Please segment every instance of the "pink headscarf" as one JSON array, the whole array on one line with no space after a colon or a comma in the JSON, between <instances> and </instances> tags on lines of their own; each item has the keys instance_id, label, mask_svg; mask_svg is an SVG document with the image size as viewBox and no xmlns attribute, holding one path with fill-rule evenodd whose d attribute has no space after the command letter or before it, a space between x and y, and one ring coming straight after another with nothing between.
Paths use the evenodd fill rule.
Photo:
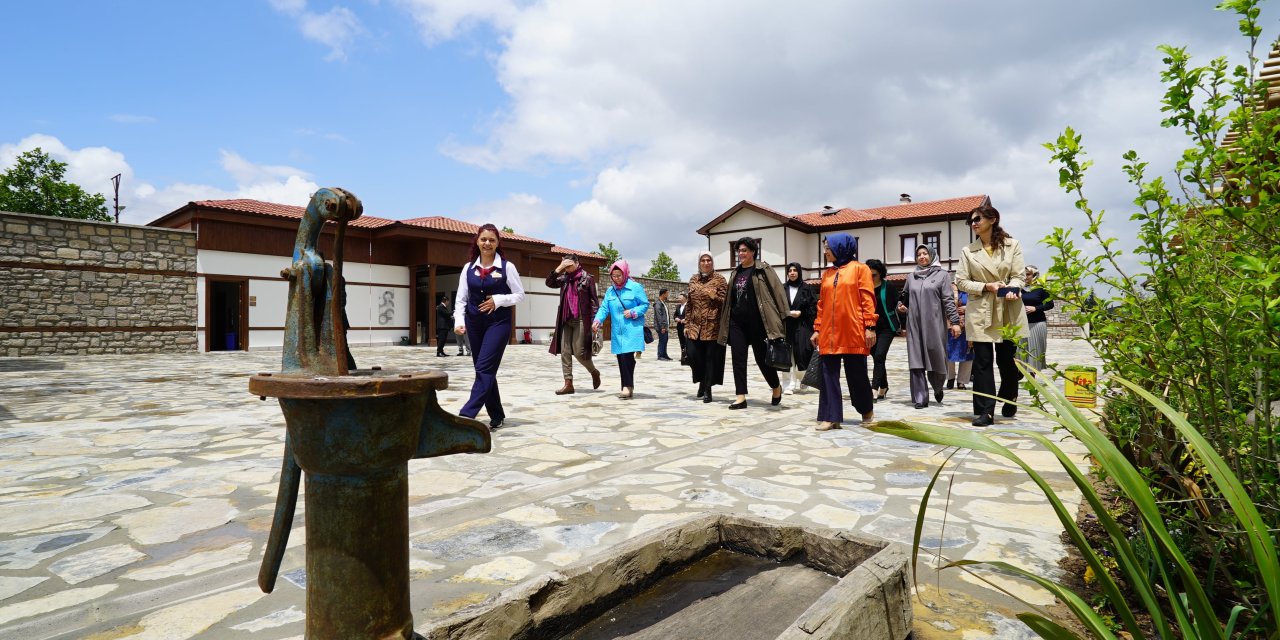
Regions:
<instances>
[{"instance_id":1,"label":"pink headscarf","mask_svg":"<svg viewBox=\"0 0 1280 640\"><path fill-rule=\"evenodd\" d=\"M630 270L628 262L624 259L620 258L610 265L609 271L610 275L614 269L620 269L624 277L622 283L619 285L615 285L619 290L629 279Z\"/></svg>"}]
</instances>

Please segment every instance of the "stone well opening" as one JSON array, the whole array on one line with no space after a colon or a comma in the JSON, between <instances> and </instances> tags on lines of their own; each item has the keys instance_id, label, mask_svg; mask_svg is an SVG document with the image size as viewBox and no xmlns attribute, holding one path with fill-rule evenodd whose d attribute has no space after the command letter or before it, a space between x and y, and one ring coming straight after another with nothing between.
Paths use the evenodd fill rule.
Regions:
<instances>
[{"instance_id":1,"label":"stone well opening","mask_svg":"<svg viewBox=\"0 0 1280 640\"><path fill-rule=\"evenodd\" d=\"M624 637L633 640L680 638L732 638L736 640L815 640L845 638L864 640L903 640L911 634L909 554L903 546L839 531L718 514L693 517L645 534L564 569L538 576L420 630L428 640L483 638L498 640L597 640Z\"/></svg>"}]
</instances>

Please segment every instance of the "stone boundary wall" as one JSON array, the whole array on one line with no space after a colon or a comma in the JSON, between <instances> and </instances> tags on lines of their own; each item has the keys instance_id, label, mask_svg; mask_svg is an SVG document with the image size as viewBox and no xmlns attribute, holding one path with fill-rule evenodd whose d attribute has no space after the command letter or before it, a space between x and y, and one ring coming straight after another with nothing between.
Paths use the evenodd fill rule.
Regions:
<instances>
[{"instance_id":1,"label":"stone boundary wall","mask_svg":"<svg viewBox=\"0 0 1280 640\"><path fill-rule=\"evenodd\" d=\"M1083 337L1083 329L1070 316L1070 309L1064 309L1058 304L1052 309L1046 311L1046 322L1048 326L1048 334L1050 338L1068 338Z\"/></svg>"},{"instance_id":2,"label":"stone boundary wall","mask_svg":"<svg viewBox=\"0 0 1280 640\"><path fill-rule=\"evenodd\" d=\"M0 356L21 356L194 351L197 347L196 234L188 231L12 213L0 212L0 333Z\"/></svg>"}]
</instances>

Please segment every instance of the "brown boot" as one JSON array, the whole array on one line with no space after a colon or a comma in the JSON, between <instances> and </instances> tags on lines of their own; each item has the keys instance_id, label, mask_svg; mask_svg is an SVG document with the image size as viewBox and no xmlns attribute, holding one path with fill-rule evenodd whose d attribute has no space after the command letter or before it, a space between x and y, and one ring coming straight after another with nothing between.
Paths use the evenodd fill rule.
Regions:
<instances>
[{"instance_id":1,"label":"brown boot","mask_svg":"<svg viewBox=\"0 0 1280 640\"><path fill-rule=\"evenodd\" d=\"M563 387L555 392L556 395L564 395L571 394L575 393L573 382L571 378L565 378Z\"/></svg>"},{"instance_id":2,"label":"brown boot","mask_svg":"<svg viewBox=\"0 0 1280 640\"><path fill-rule=\"evenodd\" d=\"M601 385L601 376L599 370L590 373L592 380L592 389L598 389Z\"/></svg>"}]
</instances>

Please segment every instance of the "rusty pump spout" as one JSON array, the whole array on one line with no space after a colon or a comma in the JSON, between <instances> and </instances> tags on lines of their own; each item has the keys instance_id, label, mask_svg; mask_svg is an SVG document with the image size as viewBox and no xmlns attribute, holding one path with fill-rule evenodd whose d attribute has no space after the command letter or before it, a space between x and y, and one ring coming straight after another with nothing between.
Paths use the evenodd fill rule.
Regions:
<instances>
[{"instance_id":1,"label":"rusty pump spout","mask_svg":"<svg viewBox=\"0 0 1280 640\"><path fill-rule=\"evenodd\" d=\"M399 373L379 370L349 371L341 305L345 302L341 260L346 224L362 215L362 204L353 194L333 187L315 192L299 226L291 265L280 272L290 283L282 372L254 375L248 389L257 396L278 398L286 423L284 454L274 517L257 582L264 592L272 592L284 557L303 471L306 475L306 639L413 639L408 573L408 460L460 453L483 453L491 450L491 436L483 423L444 412L437 402L436 391L447 388L447 374L437 371ZM327 264L316 246L328 221L336 224L334 265Z\"/></svg>"}]
</instances>

